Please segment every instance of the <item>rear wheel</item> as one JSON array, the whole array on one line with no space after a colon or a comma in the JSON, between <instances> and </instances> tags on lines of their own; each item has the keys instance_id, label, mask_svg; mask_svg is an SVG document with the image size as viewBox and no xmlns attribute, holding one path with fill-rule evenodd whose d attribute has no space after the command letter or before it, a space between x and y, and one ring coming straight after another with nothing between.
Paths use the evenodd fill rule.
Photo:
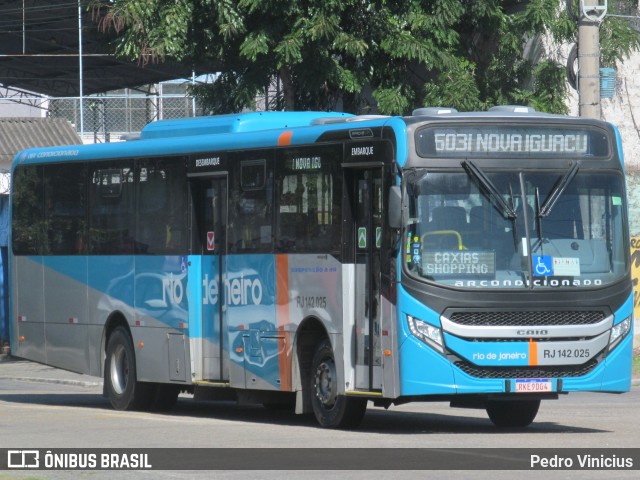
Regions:
<instances>
[{"instance_id":1,"label":"rear wheel","mask_svg":"<svg viewBox=\"0 0 640 480\"><path fill-rule=\"evenodd\" d=\"M343 396L338 394L338 380L336 372L335 358L329 340L325 338L317 347L313 356L310 383L313 410L316 418L320 425L327 428L354 428L359 425L366 411L367 399Z\"/></svg>"},{"instance_id":2,"label":"rear wheel","mask_svg":"<svg viewBox=\"0 0 640 480\"><path fill-rule=\"evenodd\" d=\"M117 327L112 333L109 338L106 351L106 360L104 378L107 394L111 404L116 410L139 410L149 408L153 399L154 389L152 384L137 381L135 354L130 335L124 327Z\"/></svg>"},{"instance_id":3,"label":"rear wheel","mask_svg":"<svg viewBox=\"0 0 640 480\"><path fill-rule=\"evenodd\" d=\"M522 400L518 401L498 400L492 400L487 403L486 410L490 419L495 426L500 427L523 428L531 424L536 417L540 404L541 400Z\"/></svg>"}]
</instances>

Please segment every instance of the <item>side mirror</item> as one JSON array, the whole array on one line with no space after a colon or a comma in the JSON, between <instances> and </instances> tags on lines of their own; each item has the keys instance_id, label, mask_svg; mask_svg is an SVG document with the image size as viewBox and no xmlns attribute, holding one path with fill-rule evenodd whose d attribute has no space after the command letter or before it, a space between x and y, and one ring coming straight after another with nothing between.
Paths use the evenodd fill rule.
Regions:
<instances>
[{"instance_id":1,"label":"side mirror","mask_svg":"<svg viewBox=\"0 0 640 480\"><path fill-rule=\"evenodd\" d=\"M399 229L402 227L402 223L401 190L399 186L391 186L389 191L388 214L388 218L389 226L394 229Z\"/></svg>"}]
</instances>

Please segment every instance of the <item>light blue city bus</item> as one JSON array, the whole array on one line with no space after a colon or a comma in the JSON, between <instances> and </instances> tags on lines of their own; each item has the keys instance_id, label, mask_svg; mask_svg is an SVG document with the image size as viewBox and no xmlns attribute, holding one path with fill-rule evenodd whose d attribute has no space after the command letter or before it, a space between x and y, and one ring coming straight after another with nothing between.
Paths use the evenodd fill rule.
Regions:
<instances>
[{"instance_id":1,"label":"light blue city bus","mask_svg":"<svg viewBox=\"0 0 640 480\"><path fill-rule=\"evenodd\" d=\"M415 401L445 401L456 407L484 409L496 427L526 427L535 419L541 400L576 391L623 392L630 390L633 326L627 207L620 135L614 126L601 121L542 114L525 107L497 107L485 112L461 113L450 109L420 108L407 117L360 116L331 112L263 112L153 122L134 140L109 144L30 149L17 154L12 168L11 279L11 354L45 364L104 378L104 392L115 409L168 410L182 391L201 399L230 399L313 414L324 428L353 428L361 422L368 404L383 408Z\"/></svg>"}]
</instances>

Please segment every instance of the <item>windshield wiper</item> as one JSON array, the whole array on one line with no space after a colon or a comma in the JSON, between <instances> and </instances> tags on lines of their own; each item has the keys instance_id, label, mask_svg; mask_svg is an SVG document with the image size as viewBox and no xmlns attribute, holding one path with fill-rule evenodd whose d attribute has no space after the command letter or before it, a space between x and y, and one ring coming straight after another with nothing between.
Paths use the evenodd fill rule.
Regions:
<instances>
[{"instance_id":1,"label":"windshield wiper","mask_svg":"<svg viewBox=\"0 0 640 480\"><path fill-rule=\"evenodd\" d=\"M489 202L503 217L511 220L514 244L517 249L518 237L517 226L516 222L517 214L515 210L515 204L511 185L509 185L509 191L511 202L511 206L506 202L497 188L480 168L471 161L462 161L461 165L466 172L475 182L479 190L482 194Z\"/></svg>"},{"instance_id":2,"label":"windshield wiper","mask_svg":"<svg viewBox=\"0 0 640 480\"><path fill-rule=\"evenodd\" d=\"M573 178L577 173L579 169L578 163L576 161L559 181L554 186L552 190L536 214L538 218L548 216L560 197L564 192Z\"/></svg>"},{"instance_id":3,"label":"windshield wiper","mask_svg":"<svg viewBox=\"0 0 640 480\"><path fill-rule=\"evenodd\" d=\"M539 189L540 188L536 187L535 192L535 205L536 217L535 219L537 235L538 237L536 246L531 250L535 250L538 246L542 246L543 243L542 224L540 212L541 211L540 204L540 200Z\"/></svg>"},{"instance_id":4,"label":"windshield wiper","mask_svg":"<svg viewBox=\"0 0 640 480\"><path fill-rule=\"evenodd\" d=\"M477 167L472 161L462 161L461 164L469 176L476 181L476 183L480 191L498 211L504 218L508 218L515 222L517 215L513 206L508 205L497 188L478 166ZM513 198L512 193L510 198Z\"/></svg>"}]
</instances>

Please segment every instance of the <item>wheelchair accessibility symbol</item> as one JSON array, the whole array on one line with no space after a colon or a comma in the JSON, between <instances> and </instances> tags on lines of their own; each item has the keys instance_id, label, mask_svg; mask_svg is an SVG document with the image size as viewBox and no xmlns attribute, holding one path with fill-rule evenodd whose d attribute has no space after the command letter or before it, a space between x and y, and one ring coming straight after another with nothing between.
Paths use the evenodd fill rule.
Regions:
<instances>
[{"instance_id":1,"label":"wheelchair accessibility symbol","mask_svg":"<svg viewBox=\"0 0 640 480\"><path fill-rule=\"evenodd\" d=\"M553 257L549 256L533 256L533 262L534 272L536 276L553 276L553 267L552 269L553 261Z\"/></svg>"}]
</instances>

